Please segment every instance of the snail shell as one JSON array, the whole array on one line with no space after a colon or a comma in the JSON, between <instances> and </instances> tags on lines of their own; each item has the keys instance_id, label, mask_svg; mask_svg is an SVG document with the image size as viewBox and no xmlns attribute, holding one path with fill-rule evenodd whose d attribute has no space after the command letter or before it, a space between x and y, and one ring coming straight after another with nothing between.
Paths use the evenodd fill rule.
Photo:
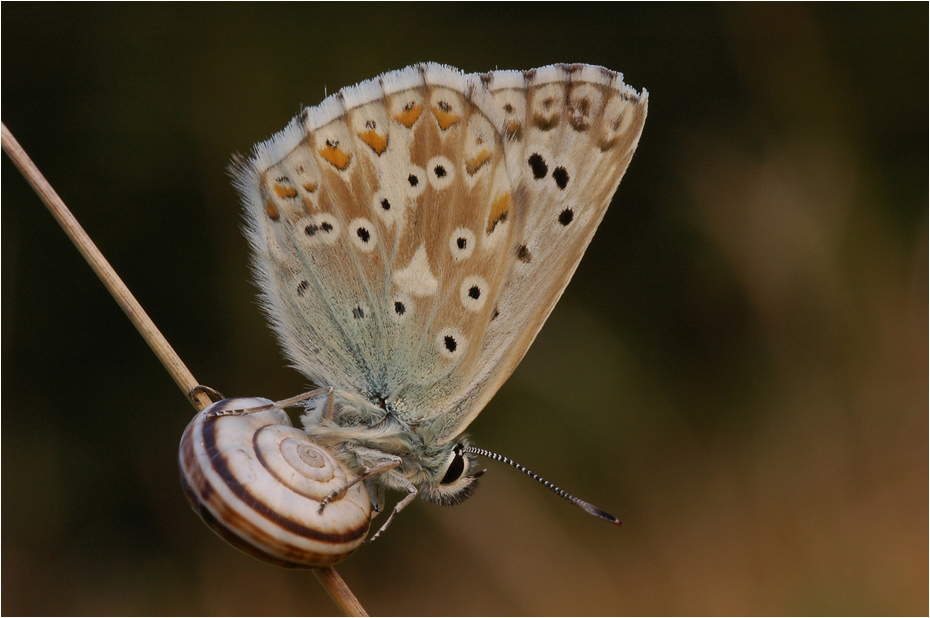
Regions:
<instances>
[{"instance_id":1,"label":"snail shell","mask_svg":"<svg viewBox=\"0 0 930 618\"><path fill-rule=\"evenodd\" d=\"M332 565L347 557L361 545L368 531L371 514L370 500L364 483L358 483L319 513L320 501L332 491L343 486L356 476L327 450L309 439L306 433L292 426L287 414L264 398L235 398L217 402L198 413L186 428L180 444L179 461L182 486L192 507L211 528L235 547L261 560L284 567L309 568ZM245 411L270 405L265 411Z\"/></svg>"}]
</instances>

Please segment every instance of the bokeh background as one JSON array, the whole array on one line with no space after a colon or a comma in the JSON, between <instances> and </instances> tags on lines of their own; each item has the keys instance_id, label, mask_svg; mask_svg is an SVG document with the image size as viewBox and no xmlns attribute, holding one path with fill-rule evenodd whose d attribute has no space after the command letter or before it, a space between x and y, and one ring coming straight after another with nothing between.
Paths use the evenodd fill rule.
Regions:
<instances>
[{"instance_id":1,"label":"bokeh background","mask_svg":"<svg viewBox=\"0 0 930 618\"><path fill-rule=\"evenodd\" d=\"M380 614L925 614L928 599L928 5L860 5L323 5L311 3L282 6L4 4L2 15L2 119L29 152L200 380L229 394L281 398L302 391L306 382L284 364L254 299L237 198L225 170L231 156L283 128L293 115L341 87L423 60L439 61L470 71L531 68L555 62L593 62L624 72L628 83L650 91L650 112L638 152L572 284L520 368L471 427L478 444L505 453L626 521L619 531L573 508L510 468L493 464L474 498L454 509L415 502L381 540L363 548L338 569L370 612ZM224 545L188 508L176 477L176 445L193 410L4 155L2 167L2 614L328 614L336 611L310 574L268 567Z\"/></svg>"}]
</instances>

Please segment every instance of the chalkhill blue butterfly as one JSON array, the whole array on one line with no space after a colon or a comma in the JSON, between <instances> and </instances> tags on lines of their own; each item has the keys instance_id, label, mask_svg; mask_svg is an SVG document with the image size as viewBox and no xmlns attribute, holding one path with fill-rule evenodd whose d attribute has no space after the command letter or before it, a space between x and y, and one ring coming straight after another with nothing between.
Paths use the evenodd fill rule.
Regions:
<instances>
[{"instance_id":1,"label":"chalkhill blue butterfly","mask_svg":"<svg viewBox=\"0 0 930 618\"><path fill-rule=\"evenodd\" d=\"M554 65L531 70L467 74L439 64L413 65L345 89L301 113L282 131L233 164L233 174L246 207L246 232L254 253L254 267L263 305L289 361L318 388L293 400L230 399L217 402L199 414L185 432L180 451L181 479L192 505L215 530L237 547L272 563L288 566L320 566L335 563L356 549L367 535L372 511L381 511L387 489L406 493L376 535L415 497L441 504L457 504L476 490L478 454L516 465L586 511L618 524L614 517L554 487L508 459L472 446L465 432L526 353L574 273L635 151L647 113L647 93L634 91L613 71L591 65ZM303 402L303 429L292 427L283 408Z\"/></svg>"}]
</instances>

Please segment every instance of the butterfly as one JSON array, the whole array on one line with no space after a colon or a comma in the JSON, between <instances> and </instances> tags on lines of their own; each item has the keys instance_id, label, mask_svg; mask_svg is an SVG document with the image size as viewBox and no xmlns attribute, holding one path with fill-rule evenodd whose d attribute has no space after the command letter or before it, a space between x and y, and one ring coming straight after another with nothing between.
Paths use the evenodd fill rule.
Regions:
<instances>
[{"instance_id":1,"label":"butterfly","mask_svg":"<svg viewBox=\"0 0 930 618\"><path fill-rule=\"evenodd\" d=\"M288 126L233 165L234 180L245 205L247 233L263 307L291 364L325 393L307 402L303 430L364 480L376 511L382 509L386 490L406 492L381 530L416 496L436 504L455 504L470 496L477 485L476 454L505 459L472 446L465 431L521 361L566 287L607 208L638 144L647 112L648 92L637 93L615 72L597 66L559 64L531 70L466 74L447 66L425 62L344 89L298 115Z\"/></svg>"}]
</instances>

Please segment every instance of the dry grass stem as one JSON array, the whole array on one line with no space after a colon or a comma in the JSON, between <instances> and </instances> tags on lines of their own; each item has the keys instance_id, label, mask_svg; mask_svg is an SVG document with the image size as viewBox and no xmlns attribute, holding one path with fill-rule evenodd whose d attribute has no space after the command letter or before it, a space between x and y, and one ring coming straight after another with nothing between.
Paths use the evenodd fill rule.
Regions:
<instances>
[{"instance_id":1,"label":"dry grass stem","mask_svg":"<svg viewBox=\"0 0 930 618\"><path fill-rule=\"evenodd\" d=\"M187 398L198 382L84 230L5 125L0 123L2 134L2 147L42 200L68 236L145 340ZM333 567L313 570L330 597L345 616L368 616L365 610L346 584ZM211 403L207 395L199 390L190 397L196 409L200 410Z\"/></svg>"},{"instance_id":2,"label":"dry grass stem","mask_svg":"<svg viewBox=\"0 0 930 618\"><path fill-rule=\"evenodd\" d=\"M340 610L344 616L368 616L368 614L341 577L334 568L330 567L313 570L315 576L327 591L330 597Z\"/></svg>"}]
</instances>

